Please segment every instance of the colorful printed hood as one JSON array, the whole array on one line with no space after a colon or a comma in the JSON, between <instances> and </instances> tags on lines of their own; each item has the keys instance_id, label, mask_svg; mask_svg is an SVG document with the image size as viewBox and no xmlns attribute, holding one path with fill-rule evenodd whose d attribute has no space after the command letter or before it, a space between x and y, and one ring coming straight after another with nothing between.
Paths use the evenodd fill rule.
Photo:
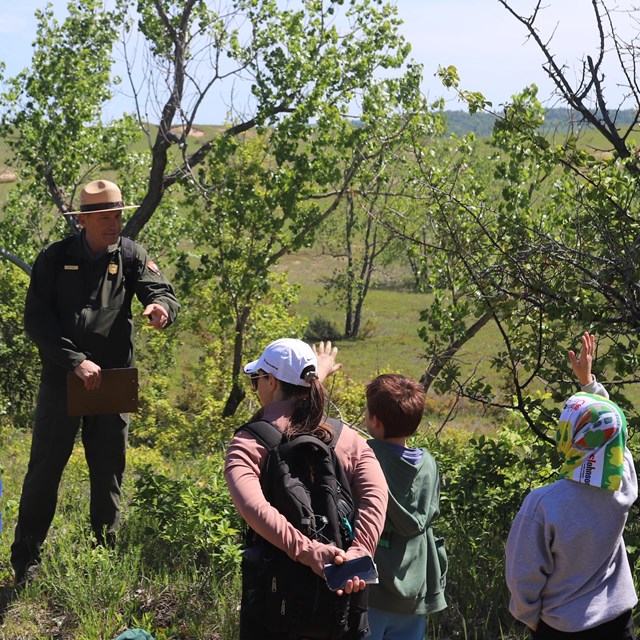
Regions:
<instances>
[{"instance_id":1,"label":"colorful printed hood","mask_svg":"<svg viewBox=\"0 0 640 640\"><path fill-rule=\"evenodd\" d=\"M626 418L622 410L613 402L600 396L581 392L569 397L560 416L556 437L556 446L564 461L559 477L613 491L620 489L622 480L624 452L627 434Z\"/></svg>"}]
</instances>

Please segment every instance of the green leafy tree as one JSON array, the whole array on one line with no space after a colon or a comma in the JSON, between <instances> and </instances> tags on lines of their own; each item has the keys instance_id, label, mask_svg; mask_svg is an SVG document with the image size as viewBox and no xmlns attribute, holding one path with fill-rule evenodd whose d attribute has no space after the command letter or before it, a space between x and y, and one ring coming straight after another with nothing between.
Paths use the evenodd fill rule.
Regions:
<instances>
[{"instance_id":1,"label":"green leafy tree","mask_svg":"<svg viewBox=\"0 0 640 640\"><path fill-rule=\"evenodd\" d=\"M541 134L545 114L534 87L526 88L499 112L488 152L478 149L479 156L466 152L461 164L437 168L428 159L428 149L419 149L417 168L421 177L420 196L431 203L432 230L429 268L435 295L434 304L424 312L424 332L432 365L425 375L425 381L488 405L518 410L540 437L548 439L559 407L547 400L559 402L575 389L566 360L566 349L578 347L578 337L585 328L600 336L596 374L607 383L617 401L627 409L633 425L638 417L623 389L637 383L638 357L638 159L632 139L632 126L619 131L615 124L615 110L608 109L602 74L606 56L614 56L635 100L639 97L634 71L637 53L623 45L606 2L592 3L600 40L597 52L585 59L576 85L571 82L566 68L555 65L550 42L538 32L539 2L527 19L513 12L542 50L548 72L556 84L558 94L600 134L604 151L597 151L581 142L584 129L577 129L560 139ZM477 363L463 368L463 348L478 329L492 325L502 344L488 360L496 382L491 383ZM490 106L480 94L460 92L472 111ZM441 71L444 82L456 88L459 81L454 68ZM478 170L486 162L491 168L490 180L480 180Z\"/></svg>"},{"instance_id":2,"label":"green leafy tree","mask_svg":"<svg viewBox=\"0 0 640 640\"><path fill-rule=\"evenodd\" d=\"M177 261L182 259L180 238L207 246L207 233L211 230L218 272L212 270L204 251L200 277L214 277L234 301L236 341L233 350L233 386L226 412L231 414L244 394L238 379L245 333L255 301L266 294L266 272L283 255L313 241L316 226L334 211L359 173L383 154L390 142L406 125L406 114L420 111L419 93L420 67L405 64L410 48L399 34L396 8L381 0L335 0L299 2L282 9L274 0L231 0L215 6L193 0L120 0L113 12L106 12L98 2L73 0L69 20L59 27L49 11L42 15L36 50L48 59L55 50L58 61L56 86L38 88L39 66L8 83L12 90L5 93L5 124L14 131L16 154L30 139L33 153L45 157L40 140L48 130L48 120L38 115L54 88L65 96L70 79L88 77L103 88L92 97L90 113L74 110L73 132L98 123L102 104L112 88L109 78L114 28L122 24L124 53L133 92L132 111L148 144L145 153L90 156L117 171L129 197L141 204L125 225L123 234L136 239L144 228L157 246L167 246ZM230 101L229 121L219 132L194 142L191 134L207 94L240 82L251 85L251 97L243 108ZM235 140L250 132L270 136L264 174L253 161L252 165L258 176L248 180L260 190L254 195L248 187L237 183L225 192L211 167L222 168L228 182L232 178L221 163L239 167L244 146ZM63 171L66 150L58 148L57 165L37 164L34 178L60 211L70 207L78 179L90 177L91 166L72 175ZM273 247L247 270L234 258L236 238L246 238L250 232ZM238 218L229 222L235 236L222 235L198 217L199 210ZM189 212L183 215L167 197L170 191L188 193ZM262 209L263 232L241 214L246 205L255 217L259 202ZM136 82L136 61L143 61L145 83ZM363 126L356 127L347 118L355 108ZM62 137L70 124L62 120L57 130ZM127 118L115 127L121 134L130 122ZM80 66L96 52L91 69ZM147 225L158 211L162 223ZM122 147L109 139L103 149ZM112 128L96 128L104 138ZM88 140L74 148L87 150ZM263 214L271 211L273 224ZM195 219L205 226L195 229ZM80 28L87 21L92 29ZM47 212L39 206L38 216Z\"/></svg>"},{"instance_id":3,"label":"green leafy tree","mask_svg":"<svg viewBox=\"0 0 640 640\"><path fill-rule=\"evenodd\" d=\"M32 68L5 82L7 89L3 95L4 126L13 137L14 152L28 165L33 165L34 179L42 195L41 203L50 202L60 212L71 207L78 184L100 166L111 166L117 170L123 156L108 158L123 150L122 128L130 122L126 119L101 128L99 121L104 101L110 97L115 79L111 79L112 52L119 25L123 30L123 48L134 95L131 107L148 142L145 189L138 209L126 223L124 234L135 239L158 208L171 185L193 181L193 169L205 159L216 143L214 137L196 142L189 136L207 93L242 82L251 86L251 99L245 109L230 104L230 124L221 134L228 138L258 127L276 127L291 134L324 111L346 114L357 99L366 100L363 88L374 82L374 72L401 67L409 48L399 35L395 9L381 0L307 2L282 10L273 0L232 0L214 8L194 0L167 1L161 0L119 1L113 11L106 11L98 0L73 0L69 5L69 18L61 25L55 20L51 7L39 13L39 29ZM142 61L145 84L136 82L136 61ZM337 14L343 13L345 27L338 28Z\"/></svg>"},{"instance_id":4,"label":"green leafy tree","mask_svg":"<svg viewBox=\"0 0 640 640\"><path fill-rule=\"evenodd\" d=\"M248 337L257 330L254 309L261 300L270 298L272 291L269 273L282 256L312 242L315 231L336 209L358 169L378 162L388 148L388 141L365 126L355 127L330 108L313 125L299 123L296 137L286 128L230 140L223 137L198 175L198 185L206 185L210 198L194 214L190 236L196 247L202 251L197 279L215 279L222 299L227 300L226 314L232 326L234 337L231 391L224 410L225 415L232 415L245 394L240 381L241 368ZM193 206L201 197L201 189L194 187L189 205ZM183 273L193 281L194 275L182 259ZM274 340L278 335L270 332L267 337ZM307 168L304 172L299 169L300 164Z\"/></svg>"},{"instance_id":5,"label":"green leafy tree","mask_svg":"<svg viewBox=\"0 0 640 640\"><path fill-rule=\"evenodd\" d=\"M4 255L24 269L42 246L61 233L66 223L50 214L70 210L80 184L94 175L102 167L119 165L131 138L131 122L126 118L103 125L101 118L102 105L112 95L111 54L121 20L119 12L104 10L102 4L93 0L75 0L68 5L69 16L61 23L56 20L51 6L36 11L38 29L31 66L12 78L3 80L4 88L0 97L0 129L13 154L11 161L17 169L20 179L10 192L0 224Z\"/></svg>"},{"instance_id":6,"label":"green leafy tree","mask_svg":"<svg viewBox=\"0 0 640 640\"><path fill-rule=\"evenodd\" d=\"M345 268L336 269L324 286L326 295L338 303L345 311L344 338L356 338L359 334L365 300L370 288L377 261L394 239L382 226L377 224L374 218L375 211L363 211L359 208L366 203L358 203L351 192L343 204L342 211L344 223L342 238L343 245L338 248L345 253L334 255L345 258ZM377 199L375 195L371 200L374 207Z\"/></svg>"},{"instance_id":7,"label":"green leafy tree","mask_svg":"<svg viewBox=\"0 0 640 640\"><path fill-rule=\"evenodd\" d=\"M189 136L207 93L242 82L251 85L251 97L245 106L229 102L229 123L220 134L223 138L232 138L250 130L278 130L280 137L289 136L292 147L304 143L312 120L321 121L346 115L355 100L363 98L378 69L398 69L407 57L408 47L397 32L398 22L394 7L379 0L322 1L296 3L283 10L272 0L231 0L214 9L204 3L187 0L171 3L160 0L143 0L136 5L141 16L138 25L143 38L148 85L135 92L138 121L149 139L150 154L149 181L140 207L126 225L125 234L135 238L157 209L167 189L177 183L197 184L194 171L219 145L216 135L194 144ZM295 170L309 178L309 154L301 154ZM156 114L148 114L146 107L152 101L163 106ZM159 124L155 138L147 123L158 116ZM337 14L344 14L346 27L338 28Z\"/></svg>"},{"instance_id":8,"label":"green leafy tree","mask_svg":"<svg viewBox=\"0 0 640 640\"><path fill-rule=\"evenodd\" d=\"M403 234L396 225L387 225L387 217L391 216L395 222L405 218L404 214L410 200L402 196L413 159L413 145L417 141L431 140L444 131L444 123L438 110L440 102L430 105L413 91L419 80L419 69L409 68L405 80L392 87L376 87L372 94L371 105L376 105L371 114L363 115L362 128L378 130L378 137L385 140L384 153L379 153L359 173L332 219L326 225L322 235L323 249L338 258L344 258L344 266L337 268L325 284L325 296L335 301L345 311L344 337L356 338L360 331L365 303L376 271L396 258L398 253L398 237L403 244ZM387 105L391 99L395 108L389 111ZM408 253L402 250L403 257Z\"/></svg>"}]
</instances>

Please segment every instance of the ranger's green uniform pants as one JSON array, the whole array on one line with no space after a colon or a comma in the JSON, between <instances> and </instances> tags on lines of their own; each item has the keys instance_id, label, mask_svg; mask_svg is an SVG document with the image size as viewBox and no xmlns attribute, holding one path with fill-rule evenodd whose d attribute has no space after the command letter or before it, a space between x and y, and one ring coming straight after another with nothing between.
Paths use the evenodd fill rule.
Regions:
<instances>
[{"instance_id":1,"label":"ranger's green uniform pants","mask_svg":"<svg viewBox=\"0 0 640 640\"><path fill-rule=\"evenodd\" d=\"M129 414L87 416L83 418L67 416L66 388L41 382L32 439L30 460L22 491L14 543L11 548L11 563L16 570L21 570L31 561L39 561L40 546L45 539L56 509L58 490L61 476L71 454L76 436L82 420L82 438L90 479L90 513L91 525L99 544L113 544L120 517L120 491L125 464L129 419Z\"/></svg>"}]
</instances>

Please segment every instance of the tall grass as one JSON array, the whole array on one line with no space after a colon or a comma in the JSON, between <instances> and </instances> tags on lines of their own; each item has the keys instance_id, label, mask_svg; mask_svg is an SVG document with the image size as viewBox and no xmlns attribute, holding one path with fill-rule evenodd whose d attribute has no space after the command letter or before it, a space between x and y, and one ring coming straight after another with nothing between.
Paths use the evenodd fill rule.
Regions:
<instances>
[{"instance_id":1,"label":"tall grass","mask_svg":"<svg viewBox=\"0 0 640 640\"><path fill-rule=\"evenodd\" d=\"M5 493L2 502L3 532L0 538L0 588L5 597L4 610L0 611L0 637L4 640L33 640L37 638L54 638L60 640L106 640L114 638L127 628L145 628L158 640L177 638L185 640L233 640L237 635L237 604L239 600L238 572L218 571L212 566L197 566L195 562L176 562L177 552L166 542L154 540L153 557L149 557L148 519L145 513L131 507L133 478L139 465L145 465L151 460L165 471L175 466L171 461L159 462L156 455L131 450L131 464L123 498L124 523L115 549L108 549L95 545L88 522L88 480L81 447L77 446L65 472L57 512L43 551L42 562L36 579L18 594L11 589L12 577L9 561L9 549L15 524L20 485L26 466L31 434L5 427L0 432L0 445L3 455Z\"/></svg>"}]
</instances>

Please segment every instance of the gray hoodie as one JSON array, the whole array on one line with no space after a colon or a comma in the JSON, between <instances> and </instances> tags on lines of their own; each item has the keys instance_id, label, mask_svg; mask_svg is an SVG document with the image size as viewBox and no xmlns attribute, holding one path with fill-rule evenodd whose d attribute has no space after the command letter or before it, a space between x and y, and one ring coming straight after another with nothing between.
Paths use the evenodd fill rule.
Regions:
<instances>
[{"instance_id":1,"label":"gray hoodie","mask_svg":"<svg viewBox=\"0 0 640 640\"><path fill-rule=\"evenodd\" d=\"M638 497L637 478L631 454L625 446L623 479L621 489L616 492L564 479L534 490L527 495L509 533L506 549L506 580L511 593L510 608L512 615L532 628L537 626L540 619L556 630L564 632L577 632L592 628L612 620L636 605L637 598L622 535L630 507ZM603 387L594 381L582 390L608 397Z\"/></svg>"}]
</instances>

